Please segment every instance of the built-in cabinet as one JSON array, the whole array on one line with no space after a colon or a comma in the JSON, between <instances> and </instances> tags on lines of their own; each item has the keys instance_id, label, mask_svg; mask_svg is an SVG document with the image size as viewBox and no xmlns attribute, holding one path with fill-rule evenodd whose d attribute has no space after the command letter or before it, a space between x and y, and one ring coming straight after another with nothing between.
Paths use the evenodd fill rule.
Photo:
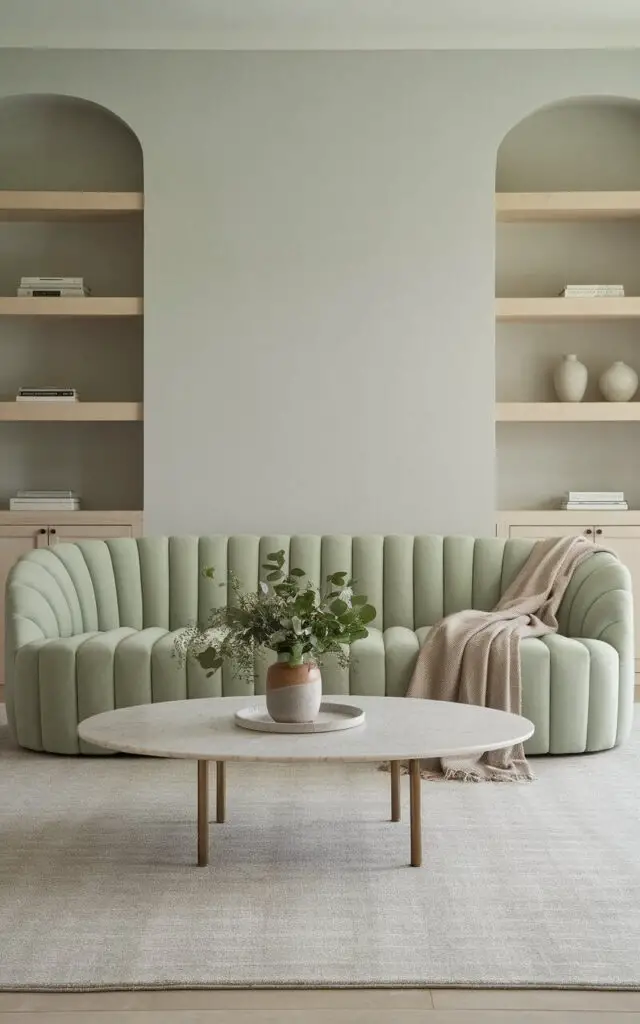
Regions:
<instances>
[{"instance_id":1,"label":"built-in cabinet","mask_svg":"<svg viewBox=\"0 0 640 1024\"><path fill-rule=\"evenodd\" d=\"M0 683L4 682L4 608L6 579L12 567L21 556L35 549L51 547L62 541L74 541L88 539L109 539L119 537L136 537L142 533L142 514L129 512L81 513L59 513L54 517L43 514L19 515L6 512L0 514Z\"/></svg>"}]
</instances>

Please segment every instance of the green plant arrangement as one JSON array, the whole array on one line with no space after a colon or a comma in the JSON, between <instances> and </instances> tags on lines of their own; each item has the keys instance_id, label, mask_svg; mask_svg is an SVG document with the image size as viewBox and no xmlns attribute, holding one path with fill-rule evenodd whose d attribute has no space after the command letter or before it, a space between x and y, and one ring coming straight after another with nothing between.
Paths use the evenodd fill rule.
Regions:
<instances>
[{"instance_id":1,"label":"green plant arrangement","mask_svg":"<svg viewBox=\"0 0 640 1024\"><path fill-rule=\"evenodd\" d=\"M278 661L294 667L308 663L319 664L327 654L334 654L340 665L347 666L349 659L348 647L355 641L368 635L367 625L376 617L376 609L368 603L366 595L353 593L355 581L349 578L347 572L336 572L327 577L328 588L324 594L308 580L304 582L307 575L300 567L284 572L285 554L282 550L268 555L263 568L267 573L257 592L243 592L240 581L230 572L229 579L234 598L232 603L212 611L207 626L190 626L176 639L176 652L181 659L194 657L210 677L225 662L233 664L240 675L248 679L254 676L254 658L260 648L275 651ZM204 569L204 576L214 579L214 569Z\"/></svg>"}]
</instances>

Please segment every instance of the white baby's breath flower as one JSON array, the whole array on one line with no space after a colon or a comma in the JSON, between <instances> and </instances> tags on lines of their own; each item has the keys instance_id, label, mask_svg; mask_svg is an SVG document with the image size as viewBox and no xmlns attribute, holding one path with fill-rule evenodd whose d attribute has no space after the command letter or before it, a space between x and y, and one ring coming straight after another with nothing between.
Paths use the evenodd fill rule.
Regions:
<instances>
[{"instance_id":1,"label":"white baby's breath flower","mask_svg":"<svg viewBox=\"0 0 640 1024\"><path fill-rule=\"evenodd\" d=\"M229 633L229 628L225 626L218 626L209 628L203 631L196 630L195 634L191 639L189 643L189 648L192 654L196 654L210 647L218 647L220 644Z\"/></svg>"}]
</instances>

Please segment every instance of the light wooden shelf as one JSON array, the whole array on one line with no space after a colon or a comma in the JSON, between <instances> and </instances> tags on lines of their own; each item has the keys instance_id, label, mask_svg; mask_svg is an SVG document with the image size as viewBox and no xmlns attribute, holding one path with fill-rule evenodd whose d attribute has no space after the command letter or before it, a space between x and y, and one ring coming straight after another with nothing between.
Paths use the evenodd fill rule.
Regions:
<instances>
[{"instance_id":1,"label":"light wooden shelf","mask_svg":"<svg viewBox=\"0 0 640 1024\"><path fill-rule=\"evenodd\" d=\"M551 221L575 221L631 219L640 218L640 191L627 191L575 192L497 193L495 199L496 215L497 221L514 222Z\"/></svg>"},{"instance_id":2,"label":"light wooden shelf","mask_svg":"<svg viewBox=\"0 0 640 1024\"><path fill-rule=\"evenodd\" d=\"M134 402L25 402L0 402L0 421L29 422L57 421L62 422L87 421L143 421L143 404Z\"/></svg>"},{"instance_id":3,"label":"light wooden shelf","mask_svg":"<svg viewBox=\"0 0 640 1024\"><path fill-rule=\"evenodd\" d=\"M142 534L143 512L139 510L122 511L118 510L108 510L98 511L94 510L62 511L22 511L18 512L0 508L0 526L9 526L17 524L36 525L50 525L54 519L55 524L60 526L65 525L132 525L136 536Z\"/></svg>"},{"instance_id":4,"label":"light wooden shelf","mask_svg":"<svg viewBox=\"0 0 640 1024\"><path fill-rule=\"evenodd\" d=\"M123 218L142 214L144 207L144 195L139 192L96 192L74 191L0 191L0 221L86 221Z\"/></svg>"},{"instance_id":5,"label":"light wooden shelf","mask_svg":"<svg viewBox=\"0 0 640 1024\"><path fill-rule=\"evenodd\" d=\"M496 422L623 422L640 421L640 401L624 402L619 403L602 401L573 403L555 402L500 402L496 404Z\"/></svg>"},{"instance_id":6,"label":"light wooden shelf","mask_svg":"<svg viewBox=\"0 0 640 1024\"><path fill-rule=\"evenodd\" d=\"M640 510L616 511L570 511L559 509L553 510L547 509L515 510L501 510L496 513L496 520L499 525L512 526L529 526L533 525L548 526L571 524L590 526L594 525L594 521L600 526L613 526L617 525L632 526L640 526Z\"/></svg>"},{"instance_id":7,"label":"light wooden shelf","mask_svg":"<svg viewBox=\"0 0 640 1024\"><path fill-rule=\"evenodd\" d=\"M143 298L135 297L25 297L0 296L0 315L9 316L64 316L103 317L116 316L125 317L143 315Z\"/></svg>"},{"instance_id":8,"label":"light wooden shelf","mask_svg":"<svg viewBox=\"0 0 640 1024\"><path fill-rule=\"evenodd\" d=\"M628 319L640 317L640 296L628 296L619 298L574 298L552 297L512 298L497 298L495 307L496 319L501 322L570 321L593 320Z\"/></svg>"}]
</instances>

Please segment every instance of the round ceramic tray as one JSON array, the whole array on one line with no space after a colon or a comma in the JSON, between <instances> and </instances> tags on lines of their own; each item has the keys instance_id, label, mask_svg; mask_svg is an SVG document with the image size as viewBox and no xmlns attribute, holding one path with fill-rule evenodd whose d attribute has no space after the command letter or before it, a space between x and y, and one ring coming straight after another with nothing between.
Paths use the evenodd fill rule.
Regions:
<instances>
[{"instance_id":1,"label":"round ceramic tray","mask_svg":"<svg viewBox=\"0 0 640 1024\"><path fill-rule=\"evenodd\" d=\"M322 702L317 720L309 723L280 723L273 720L269 715L265 706L254 705L242 709L235 714L235 721L238 726L246 729L263 732L286 733L318 733L349 729L362 725L365 720L365 711L355 706L337 703Z\"/></svg>"}]
</instances>

